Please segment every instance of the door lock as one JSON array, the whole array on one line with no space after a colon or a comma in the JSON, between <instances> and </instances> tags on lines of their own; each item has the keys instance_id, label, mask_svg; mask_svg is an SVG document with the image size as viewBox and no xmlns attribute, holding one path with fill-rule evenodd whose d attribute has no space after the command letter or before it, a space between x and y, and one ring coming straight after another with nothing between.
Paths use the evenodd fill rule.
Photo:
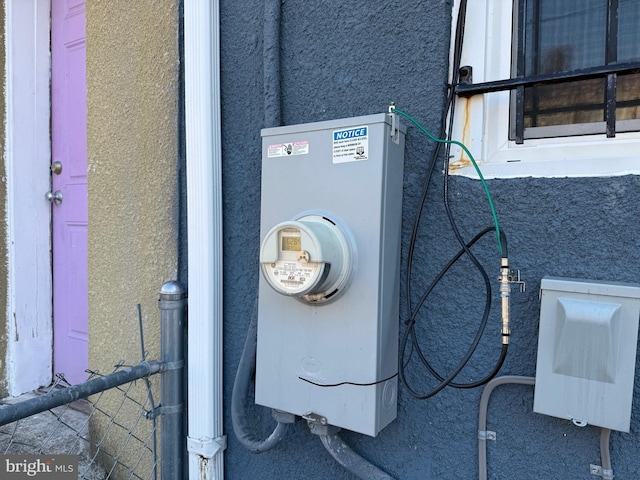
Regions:
<instances>
[{"instance_id":1,"label":"door lock","mask_svg":"<svg viewBox=\"0 0 640 480\"><path fill-rule=\"evenodd\" d=\"M46 200L56 205L60 205L61 204L63 199L63 195L61 191L59 190L58 190L54 192L47 192L45 195Z\"/></svg>"}]
</instances>

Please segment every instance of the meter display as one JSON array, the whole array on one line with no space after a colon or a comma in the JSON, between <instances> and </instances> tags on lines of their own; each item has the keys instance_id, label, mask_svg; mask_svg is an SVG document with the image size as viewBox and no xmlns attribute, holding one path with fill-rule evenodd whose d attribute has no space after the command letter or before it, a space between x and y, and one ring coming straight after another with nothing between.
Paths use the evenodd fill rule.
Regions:
<instances>
[{"instance_id":1,"label":"meter display","mask_svg":"<svg viewBox=\"0 0 640 480\"><path fill-rule=\"evenodd\" d=\"M267 234L262 242L260 259L263 274L270 286L283 295L295 296L308 303L324 303L339 297L347 285L352 268L351 264L352 256L351 247L343 230L337 223L322 215L307 215L295 220L282 222L273 227Z\"/></svg>"},{"instance_id":2,"label":"meter display","mask_svg":"<svg viewBox=\"0 0 640 480\"><path fill-rule=\"evenodd\" d=\"M296 251L296 252L301 250L301 243L300 234L299 230L291 229L285 229L281 231L282 245L282 250L285 251Z\"/></svg>"}]
</instances>

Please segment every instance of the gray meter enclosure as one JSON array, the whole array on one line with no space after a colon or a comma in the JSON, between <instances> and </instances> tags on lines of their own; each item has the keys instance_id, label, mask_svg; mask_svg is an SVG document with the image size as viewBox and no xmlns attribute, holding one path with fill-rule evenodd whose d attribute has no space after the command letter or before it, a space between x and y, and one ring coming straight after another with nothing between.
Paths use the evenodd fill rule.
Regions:
<instances>
[{"instance_id":1,"label":"gray meter enclosure","mask_svg":"<svg viewBox=\"0 0 640 480\"><path fill-rule=\"evenodd\" d=\"M258 404L364 434L374 436L397 416L400 242L405 128L389 113L262 130L261 273L260 277L255 399ZM349 273L348 281L318 303L282 291L274 279L290 268L289 282L304 282L304 268L324 246L305 246L309 235L296 233L295 226L304 224L305 219L324 222L340 231L349 241L339 268ZM280 248L288 259L299 258L301 263L286 259L276 266L268 249ZM273 228L283 222L282 241L273 240ZM300 255L291 255L291 251L299 248ZM328 260L322 267L331 272Z\"/></svg>"}]
</instances>

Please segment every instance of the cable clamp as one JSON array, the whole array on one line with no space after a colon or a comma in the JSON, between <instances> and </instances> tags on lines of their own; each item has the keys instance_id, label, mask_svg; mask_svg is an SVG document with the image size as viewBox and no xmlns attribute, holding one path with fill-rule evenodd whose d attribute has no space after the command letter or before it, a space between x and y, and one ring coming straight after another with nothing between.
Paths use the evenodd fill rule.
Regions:
<instances>
[{"instance_id":1,"label":"cable clamp","mask_svg":"<svg viewBox=\"0 0 640 480\"><path fill-rule=\"evenodd\" d=\"M480 430L478 432L478 439L486 441L487 440L496 441L497 437L496 431Z\"/></svg>"},{"instance_id":2,"label":"cable clamp","mask_svg":"<svg viewBox=\"0 0 640 480\"><path fill-rule=\"evenodd\" d=\"M521 278L521 273L519 269L510 269L508 272L508 282L511 284L515 284L518 286L520 293L524 293L526 290L526 283Z\"/></svg>"},{"instance_id":3,"label":"cable clamp","mask_svg":"<svg viewBox=\"0 0 640 480\"><path fill-rule=\"evenodd\" d=\"M613 469L604 469L600 466L591 464L590 467L590 473L593 475L600 476L605 480L613 480L614 476L613 471Z\"/></svg>"},{"instance_id":4,"label":"cable clamp","mask_svg":"<svg viewBox=\"0 0 640 480\"><path fill-rule=\"evenodd\" d=\"M182 413L184 410L184 405L181 403L176 405L163 406L159 406L152 410L145 413L145 417L150 420L157 418L161 415L169 415Z\"/></svg>"},{"instance_id":5,"label":"cable clamp","mask_svg":"<svg viewBox=\"0 0 640 480\"><path fill-rule=\"evenodd\" d=\"M185 363L184 360L177 360L179 361L166 362L162 362L161 365L162 371L165 372L173 370L177 370L183 368Z\"/></svg>"},{"instance_id":6,"label":"cable clamp","mask_svg":"<svg viewBox=\"0 0 640 480\"><path fill-rule=\"evenodd\" d=\"M214 439L213 438L197 439L189 437L187 439L187 449L189 453L201 456L202 457L210 459L214 458L217 454L227 449L227 436L223 435Z\"/></svg>"}]
</instances>

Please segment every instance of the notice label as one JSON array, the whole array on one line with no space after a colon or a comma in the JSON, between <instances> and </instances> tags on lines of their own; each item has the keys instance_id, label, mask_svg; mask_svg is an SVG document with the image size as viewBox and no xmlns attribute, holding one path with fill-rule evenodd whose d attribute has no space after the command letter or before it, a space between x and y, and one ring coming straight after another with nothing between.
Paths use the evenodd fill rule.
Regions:
<instances>
[{"instance_id":1,"label":"notice label","mask_svg":"<svg viewBox=\"0 0 640 480\"><path fill-rule=\"evenodd\" d=\"M309 153L309 141L301 141L299 142L294 142L270 145L268 146L267 153L268 158L278 157L282 157L300 155L304 155Z\"/></svg>"},{"instance_id":2,"label":"notice label","mask_svg":"<svg viewBox=\"0 0 640 480\"><path fill-rule=\"evenodd\" d=\"M360 126L346 129L338 130L333 131L333 163L341 163L368 160L368 126Z\"/></svg>"}]
</instances>

